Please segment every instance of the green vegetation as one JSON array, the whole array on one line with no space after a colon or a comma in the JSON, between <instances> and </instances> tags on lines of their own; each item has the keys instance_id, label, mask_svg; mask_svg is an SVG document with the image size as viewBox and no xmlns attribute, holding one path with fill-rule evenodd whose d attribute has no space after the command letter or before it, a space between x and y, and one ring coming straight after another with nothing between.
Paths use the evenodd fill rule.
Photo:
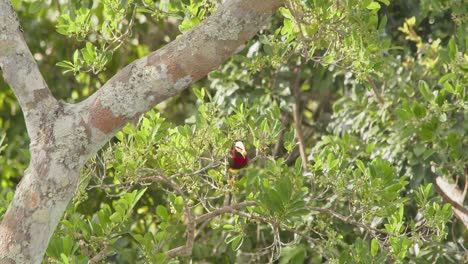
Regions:
<instances>
[{"instance_id":1,"label":"green vegetation","mask_svg":"<svg viewBox=\"0 0 468 264\"><path fill-rule=\"evenodd\" d=\"M466 251L467 229L436 189L436 177L455 184L463 191L468 175L468 5L456 0L389 1L385 0L288 0L263 31L245 45L244 49L187 91L159 105L132 124L127 125L83 170L80 187L50 242L44 263L86 263L90 260L106 263L234 263L321 263L461 263L468 258ZM58 98L71 103L82 100L94 92L126 64L159 48L197 25L217 9L220 0L183 0L19 1L12 1L20 18L26 38L44 76ZM0 220L12 198L12 193L28 163L28 140L19 105L6 84L0 79ZM229 149L234 139L242 139L249 151L250 163L230 184L226 167ZM192 240L193 248L188 256L181 256L174 248L189 246ZM225 202L226 195L232 196L230 205Z\"/></svg>"}]
</instances>

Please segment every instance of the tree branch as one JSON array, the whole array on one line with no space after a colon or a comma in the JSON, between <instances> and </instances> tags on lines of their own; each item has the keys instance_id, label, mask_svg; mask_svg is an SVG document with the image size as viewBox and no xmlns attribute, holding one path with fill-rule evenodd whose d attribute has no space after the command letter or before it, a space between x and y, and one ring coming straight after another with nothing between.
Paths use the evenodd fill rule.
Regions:
<instances>
[{"instance_id":1,"label":"tree branch","mask_svg":"<svg viewBox=\"0 0 468 264\"><path fill-rule=\"evenodd\" d=\"M94 149L99 147L98 143L107 141L123 126L138 115L149 110L160 102L178 93L216 68L232 55L265 24L270 15L282 4L283 0L267 0L261 1L239 0L231 0L222 5L213 15L203 21L199 26L184 34L161 49L135 61L120 71L112 78L98 91L82 103L87 110L85 122L92 132L92 138L90 148Z\"/></svg>"},{"instance_id":2,"label":"tree branch","mask_svg":"<svg viewBox=\"0 0 468 264\"><path fill-rule=\"evenodd\" d=\"M40 72L36 63L26 43L21 30L17 15L9 1L5 0L0 0L0 69L3 73L4 80L7 82L17 97L24 114L30 137L35 137L31 133L33 124L37 128L39 125L39 115L45 112L53 106L57 104Z\"/></svg>"},{"instance_id":3,"label":"tree branch","mask_svg":"<svg viewBox=\"0 0 468 264\"><path fill-rule=\"evenodd\" d=\"M104 249L98 253L98 254L91 258L88 262L88 264L93 264L98 263L104 259L108 253L109 253L110 249L108 245L105 245Z\"/></svg>"}]
</instances>

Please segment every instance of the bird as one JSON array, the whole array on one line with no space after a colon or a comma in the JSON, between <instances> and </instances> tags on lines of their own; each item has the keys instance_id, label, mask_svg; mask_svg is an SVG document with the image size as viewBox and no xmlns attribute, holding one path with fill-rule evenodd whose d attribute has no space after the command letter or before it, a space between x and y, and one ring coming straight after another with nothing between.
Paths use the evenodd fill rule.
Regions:
<instances>
[{"instance_id":1,"label":"bird","mask_svg":"<svg viewBox=\"0 0 468 264\"><path fill-rule=\"evenodd\" d=\"M241 140L235 140L232 145L230 151L230 157L228 158L229 164L229 172L226 173L226 177L228 185L228 189L225 194L224 205L226 206L231 204L231 200L234 199L233 195L231 192L234 188L235 183L237 176L240 172L241 169L248 165L248 156L244 144Z\"/></svg>"},{"instance_id":2,"label":"bird","mask_svg":"<svg viewBox=\"0 0 468 264\"><path fill-rule=\"evenodd\" d=\"M230 150L229 165L229 170L234 173L245 167L248 163L248 159L247 152L245 148L244 143L240 140L235 140Z\"/></svg>"}]
</instances>

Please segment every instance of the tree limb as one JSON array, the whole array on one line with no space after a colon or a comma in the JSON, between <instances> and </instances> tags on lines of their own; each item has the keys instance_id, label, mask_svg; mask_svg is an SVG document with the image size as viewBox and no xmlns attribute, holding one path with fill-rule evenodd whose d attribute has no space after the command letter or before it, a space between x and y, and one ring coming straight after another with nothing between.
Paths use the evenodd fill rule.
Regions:
<instances>
[{"instance_id":1,"label":"tree limb","mask_svg":"<svg viewBox=\"0 0 468 264\"><path fill-rule=\"evenodd\" d=\"M202 22L199 26L184 34L161 49L135 61L124 68L113 77L98 91L82 103L87 110L85 123L91 132L92 138L90 147L93 151L100 146L99 142L105 142L115 134L126 123L140 114L149 110L160 102L178 93L216 68L233 54L264 25L271 14L282 4L281 0L252 1L248 0L232 0L227 2L222 6L211 16Z\"/></svg>"},{"instance_id":2,"label":"tree limb","mask_svg":"<svg viewBox=\"0 0 468 264\"><path fill-rule=\"evenodd\" d=\"M35 137L31 134L32 126L39 127L38 116L49 108L57 103L50 91L26 43L21 30L17 15L9 1L5 0L0 0L0 70L2 71L4 79L9 85L17 97L24 114L30 137Z\"/></svg>"}]
</instances>

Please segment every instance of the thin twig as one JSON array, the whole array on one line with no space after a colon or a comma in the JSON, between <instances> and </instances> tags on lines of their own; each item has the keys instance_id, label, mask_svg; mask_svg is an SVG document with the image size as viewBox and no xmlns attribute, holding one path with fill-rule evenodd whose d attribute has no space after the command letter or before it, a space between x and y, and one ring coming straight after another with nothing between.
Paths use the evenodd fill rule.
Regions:
<instances>
[{"instance_id":1,"label":"thin twig","mask_svg":"<svg viewBox=\"0 0 468 264\"><path fill-rule=\"evenodd\" d=\"M191 254L195 237L195 229L196 223L193 215L189 207L182 191L176 183L170 179L160 175L153 175L151 176L139 178L142 182L152 181L153 182L160 182L164 183L168 185L172 188L182 197L184 204L184 210L187 220L187 231L186 245L182 246L172 249L166 252L166 257L171 258L177 256L187 256Z\"/></svg>"},{"instance_id":2,"label":"thin twig","mask_svg":"<svg viewBox=\"0 0 468 264\"><path fill-rule=\"evenodd\" d=\"M323 208L317 207L308 207L310 210L328 214L346 223L357 226L364 229L373 236L376 237L374 233L380 233L386 235L390 235L388 232L374 228L358 222L354 220L350 219L350 217L346 217L330 209Z\"/></svg>"},{"instance_id":3,"label":"thin twig","mask_svg":"<svg viewBox=\"0 0 468 264\"><path fill-rule=\"evenodd\" d=\"M236 210L245 207L251 206L255 206L257 202L251 201L244 201L246 202L242 202L228 206L224 206L220 208L210 212L202 215L196 218L195 222L198 224L202 223L215 217L226 213L230 213L234 210Z\"/></svg>"},{"instance_id":4,"label":"thin twig","mask_svg":"<svg viewBox=\"0 0 468 264\"><path fill-rule=\"evenodd\" d=\"M379 104L384 105L384 101L377 89L377 88L373 80L369 77L366 78L366 79L369 84L370 84Z\"/></svg>"},{"instance_id":5,"label":"thin twig","mask_svg":"<svg viewBox=\"0 0 468 264\"><path fill-rule=\"evenodd\" d=\"M234 214L259 221L261 222L270 224L277 227L279 226L285 230L298 235L302 237L311 242L316 243L317 241L316 239L309 236L298 230L291 228L284 224L273 221L261 216L256 215L247 213L233 209L231 212Z\"/></svg>"},{"instance_id":6,"label":"thin twig","mask_svg":"<svg viewBox=\"0 0 468 264\"><path fill-rule=\"evenodd\" d=\"M88 261L88 264L91 264L98 263L105 258L108 253L109 253L110 248L107 244L102 251L101 251L96 255Z\"/></svg>"},{"instance_id":7,"label":"thin twig","mask_svg":"<svg viewBox=\"0 0 468 264\"><path fill-rule=\"evenodd\" d=\"M302 120L300 112L300 81L301 69L298 65L294 68L295 78L293 85L293 89L295 96L295 102L292 109L295 126L297 132L297 136L299 141L299 148L300 154L302 161L302 166L306 174L308 172L307 163L307 159L305 151L305 146L304 137L302 129Z\"/></svg>"}]
</instances>

